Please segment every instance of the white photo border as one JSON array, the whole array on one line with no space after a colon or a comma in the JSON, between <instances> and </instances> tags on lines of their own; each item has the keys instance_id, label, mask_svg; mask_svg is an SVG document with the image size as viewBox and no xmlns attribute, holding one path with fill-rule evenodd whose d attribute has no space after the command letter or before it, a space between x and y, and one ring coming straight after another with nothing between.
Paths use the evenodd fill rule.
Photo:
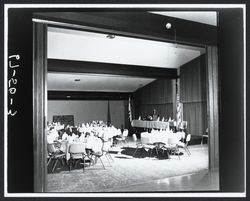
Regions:
<instances>
[{"instance_id":1,"label":"white photo border","mask_svg":"<svg viewBox=\"0 0 250 201\"><path fill-rule=\"evenodd\" d=\"M246 5L244 4L4 4L4 196L7 197L246 197ZM7 72L8 60L8 8L59 8L111 8L128 8L162 9L167 8L165 9L174 8L172 9L184 8L188 9L193 8L202 8L200 9L209 8L213 9L228 8L243 8L243 18L244 58L244 176L244 193L224 193L220 192L216 193L212 192L201 193L197 192L179 193L150 193L8 193L7 188L8 184L7 183L7 155L8 143L7 145L8 133L7 127L8 121L8 103L7 105L8 95L7 83L8 76Z\"/></svg>"}]
</instances>

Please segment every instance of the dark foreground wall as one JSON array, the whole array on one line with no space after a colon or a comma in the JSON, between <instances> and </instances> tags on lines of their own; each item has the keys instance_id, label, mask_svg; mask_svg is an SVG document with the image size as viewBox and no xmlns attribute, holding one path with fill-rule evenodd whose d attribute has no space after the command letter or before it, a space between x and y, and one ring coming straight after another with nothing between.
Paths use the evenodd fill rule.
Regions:
<instances>
[{"instance_id":1,"label":"dark foreground wall","mask_svg":"<svg viewBox=\"0 0 250 201\"><path fill-rule=\"evenodd\" d=\"M220 174L220 189L224 192L241 192L243 189L244 169L243 160L244 154L243 115L244 109L243 100L244 96L243 92L243 48L242 9L226 9L219 12L219 28L218 32L219 40L219 49L220 91L220 132L219 136ZM18 114L14 117L8 117L8 164L8 180L8 192L33 192L33 139L32 126L33 122L32 117L32 26L32 14L35 9L13 9L9 14L9 31L8 56L19 53L21 58L19 62L21 67L17 74L18 80L17 94L14 97L14 102L13 109L18 108ZM3 139L1 142L3 148ZM7 66L4 67L6 72ZM2 118L1 122L3 126Z\"/></svg>"}]
</instances>

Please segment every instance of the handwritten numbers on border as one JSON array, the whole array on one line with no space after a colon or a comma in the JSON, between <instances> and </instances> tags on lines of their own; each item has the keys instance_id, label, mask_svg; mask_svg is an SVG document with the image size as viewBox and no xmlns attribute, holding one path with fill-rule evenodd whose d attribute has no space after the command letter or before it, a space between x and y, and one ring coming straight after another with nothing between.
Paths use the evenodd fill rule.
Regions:
<instances>
[{"instance_id":1,"label":"handwritten numbers on border","mask_svg":"<svg viewBox=\"0 0 250 201\"><path fill-rule=\"evenodd\" d=\"M10 103L9 101L10 106L13 106L14 102L14 96L17 90L16 87L19 79L15 78L17 72L16 68L17 70L20 66L18 62L16 61L20 60L20 55L16 54L18 55L12 55L8 57L9 59L8 64L9 70L9 74L11 74L10 70L12 70L12 75L10 79L8 81L8 85L9 99ZM15 116L17 114L17 110L13 111L12 112L12 108L9 108L8 113L8 115Z\"/></svg>"}]
</instances>

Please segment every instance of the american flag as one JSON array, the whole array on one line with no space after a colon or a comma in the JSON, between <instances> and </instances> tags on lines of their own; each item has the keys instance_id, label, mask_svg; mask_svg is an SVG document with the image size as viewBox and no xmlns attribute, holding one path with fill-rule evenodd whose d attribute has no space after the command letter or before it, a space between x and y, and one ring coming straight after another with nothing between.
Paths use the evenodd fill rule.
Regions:
<instances>
[{"instance_id":1,"label":"american flag","mask_svg":"<svg viewBox=\"0 0 250 201\"><path fill-rule=\"evenodd\" d=\"M132 115L131 104L131 100L129 96L128 107L128 117L131 124L132 121Z\"/></svg>"},{"instance_id":2,"label":"american flag","mask_svg":"<svg viewBox=\"0 0 250 201\"><path fill-rule=\"evenodd\" d=\"M183 117L182 115L182 111L183 107L182 108L182 103L180 103L179 96L177 93L177 98L176 102L177 108L177 115L176 113L177 117L177 125L176 125L178 129L180 128Z\"/></svg>"}]
</instances>

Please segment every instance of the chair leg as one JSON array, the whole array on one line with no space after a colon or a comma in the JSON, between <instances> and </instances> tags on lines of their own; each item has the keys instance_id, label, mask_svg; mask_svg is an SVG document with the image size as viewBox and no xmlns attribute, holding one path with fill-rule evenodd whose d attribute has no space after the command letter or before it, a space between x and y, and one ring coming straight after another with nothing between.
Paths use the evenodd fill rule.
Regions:
<instances>
[{"instance_id":1,"label":"chair leg","mask_svg":"<svg viewBox=\"0 0 250 201\"><path fill-rule=\"evenodd\" d=\"M68 162L69 168L69 173L71 171L72 165L72 159L70 158Z\"/></svg>"},{"instance_id":2,"label":"chair leg","mask_svg":"<svg viewBox=\"0 0 250 201\"><path fill-rule=\"evenodd\" d=\"M50 157L47 163L47 167L48 166L52 158Z\"/></svg>"},{"instance_id":3,"label":"chair leg","mask_svg":"<svg viewBox=\"0 0 250 201\"><path fill-rule=\"evenodd\" d=\"M179 152L180 154L178 147L176 148L179 160L180 160L180 156Z\"/></svg>"},{"instance_id":4,"label":"chair leg","mask_svg":"<svg viewBox=\"0 0 250 201\"><path fill-rule=\"evenodd\" d=\"M82 161L83 159L83 173L85 170L85 158L83 157Z\"/></svg>"},{"instance_id":5,"label":"chair leg","mask_svg":"<svg viewBox=\"0 0 250 201\"><path fill-rule=\"evenodd\" d=\"M114 160L110 154L108 152L107 154L109 158L110 158L113 163L114 161Z\"/></svg>"},{"instance_id":6,"label":"chair leg","mask_svg":"<svg viewBox=\"0 0 250 201\"><path fill-rule=\"evenodd\" d=\"M94 161L92 157L94 155L87 155L87 156L90 161L90 166L93 165L94 165Z\"/></svg>"},{"instance_id":7,"label":"chair leg","mask_svg":"<svg viewBox=\"0 0 250 201\"><path fill-rule=\"evenodd\" d=\"M168 159L171 159L170 154L170 153L169 149L166 149Z\"/></svg>"},{"instance_id":8,"label":"chair leg","mask_svg":"<svg viewBox=\"0 0 250 201\"><path fill-rule=\"evenodd\" d=\"M77 162L78 164L79 160L75 160L74 168L75 167L76 169L77 166Z\"/></svg>"},{"instance_id":9,"label":"chair leg","mask_svg":"<svg viewBox=\"0 0 250 201\"><path fill-rule=\"evenodd\" d=\"M60 158L61 164L64 168L64 164L65 166L63 159L65 158Z\"/></svg>"},{"instance_id":10,"label":"chair leg","mask_svg":"<svg viewBox=\"0 0 250 201\"><path fill-rule=\"evenodd\" d=\"M104 169L105 169L105 167L101 158L99 156L98 158L101 162Z\"/></svg>"},{"instance_id":11,"label":"chair leg","mask_svg":"<svg viewBox=\"0 0 250 201\"><path fill-rule=\"evenodd\" d=\"M58 160L57 158L52 169L52 173L53 173L57 164Z\"/></svg>"},{"instance_id":12,"label":"chair leg","mask_svg":"<svg viewBox=\"0 0 250 201\"><path fill-rule=\"evenodd\" d=\"M150 159L152 154L153 149L150 149L150 157L149 155Z\"/></svg>"},{"instance_id":13,"label":"chair leg","mask_svg":"<svg viewBox=\"0 0 250 201\"><path fill-rule=\"evenodd\" d=\"M178 154L178 157L180 161L180 155L179 157L178 149L176 147L174 150L174 155Z\"/></svg>"},{"instance_id":14,"label":"chair leg","mask_svg":"<svg viewBox=\"0 0 250 201\"><path fill-rule=\"evenodd\" d=\"M112 166L108 158L107 154L105 154L105 156L108 162L110 167L112 167Z\"/></svg>"},{"instance_id":15,"label":"chair leg","mask_svg":"<svg viewBox=\"0 0 250 201\"><path fill-rule=\"evenodd\" d=\"M157 156L159 156L158 149L157 147L155 148Z\"/></svg>"},{"instance_id":16,"label":"chair leg","mask_svg":"<svg viewBox=\"0 0 250 201\"><path fill-rule=\"evenodd\" d=\"M175 152L175 156L177 154L180 161L180 156L176 147Z\"/></svg>"},{"instance_id":17,"label":"chair leg","mask_svg":"<svg viewBox=\"0 0 250 201\"><path fill-rule=\"evenodd\" d=\"M187 146L186 149L190 157L191 153L190 151Z\"/></svg>"},{"instance_id":18,"label":"chair leg","mask_svg":"<svg viewBox=\"0 0 250 201\"><path fill-rule=\"evenodd\" d=\"M138 146L133 154L133 158L138 149Z\"/></svg>"}]
</instances>

